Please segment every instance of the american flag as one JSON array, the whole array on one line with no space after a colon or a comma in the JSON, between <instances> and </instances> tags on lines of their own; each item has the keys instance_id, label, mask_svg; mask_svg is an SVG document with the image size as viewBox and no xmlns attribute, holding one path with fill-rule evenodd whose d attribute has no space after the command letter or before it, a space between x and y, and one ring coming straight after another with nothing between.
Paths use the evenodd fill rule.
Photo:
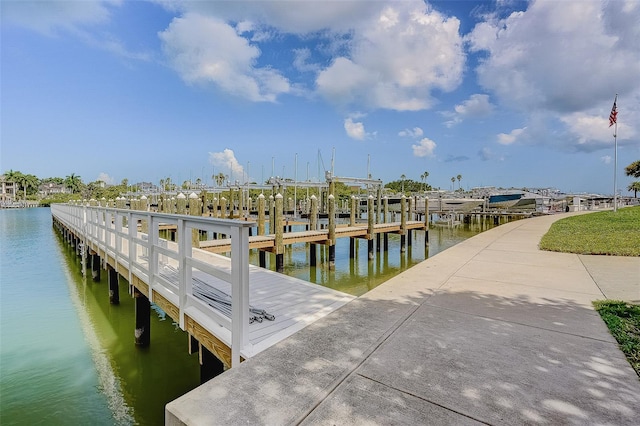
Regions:
<instances>
[{"instance_id":1,"label":"american flag","mask_svg":"<svg viewBox=\"0 0 640 426\"><path fill-rule=\"evenodd\" d=\"M611 112L609 118L610 127L613 125L617 122L617 108L616 106L617 96L616 94Z\"/></svg>"}]
</instances>

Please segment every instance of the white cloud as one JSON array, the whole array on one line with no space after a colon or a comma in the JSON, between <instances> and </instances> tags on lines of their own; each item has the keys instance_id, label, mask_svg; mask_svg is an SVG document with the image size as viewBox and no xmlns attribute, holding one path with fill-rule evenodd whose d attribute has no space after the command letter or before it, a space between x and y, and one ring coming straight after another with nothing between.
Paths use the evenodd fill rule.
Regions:
<instances>
[{"instance_id":1,"label":"white cloud","mask_svg":"<svg viewBox=\"0 0 640 426\"><path fill-rule=\"evenodd\" d=\"M404 137L418 138L422 136L423 136L423 130L419 127L415 127L412 129L406 129L398 133L399 136Z\"/></svg>"},{"instance_id":2,"label":"white cloud","mask_svg":"<svg viewBox=\"0 0 640 426\"><path fill-rule=\"evenodd\" d=\"M603 163L606 164L610 164L612 160L611 156L605 155L600 158Z\"/></svg>"},{"instance_id":3,"label":"white cloud","mask_svg":"<svg viewBox=\"0 0 640 426\"><path fill-rule=\"evenodd\" d=\"M148 52L138 52L128 49L123 42L108 32L102 31L95 31L96 26L108 24L112 16L112 10L122 4L121 0L64 1L49 1L20 0L2 2L3 25L8 22L38 32L47 36L56 36L60 33L68 33L76 37L91 47L103 50L124 58L129 59L148 61L152 58L152 54Z\"/></svg>"},{"instance_id":4,"label":"white cloud","mask_svg":"<svg viewBox=\"0 0 640 426\"><path fill-rule=\"evenodd\" d=\"M494 108L494 105L490 103L488 95L482 94L472 94L470 98L455 106L453 112L448 111L441 113L450 119L444 123L446 127L450 128L460 123L467 118L481 118L489 116L492 112Z\"/></svg>"},{"instance_id":5,"label":"white cloud","mask_svg":"<svg viewBox=\"0 0 640 426\"><path fill-rule=\"evenodd\" d=\"M455 106L454 110L460 117L467 118L467 117L474 118L480 118L488 116L493 111L493 105L489 101L489 96L484 94L472 94L470 98Z\"/></svg>"},{"instance_id":6,"label":"white cloud","mask_svg":"<svg viewBox=\"0 0 640 426\"><path fill-rule=\"evenodd\" d=\"M575 142L579 145L587 144L594 145L599 145L601 148L610 147L613 140L613 135L614 131L613 127L609 127L608 115L603 114L597 115L592 115L588 113L577 112L579 113L568 114L560 118L575 138ZM635 130L634 128L619 120L618 127L618 133L625 136L625 140L635 137Z\"/></svg>"},{"instance_id":7,"label":"white cloud","mask_svg":"<svg viewBox=\"0 0 640 426\"><path fill-rule=\"evenodd\" d=\"M510 145L517 141L519 137L523 134L526 129L526 126L525 128L512 130L511 132L507 134L503 133L498 134L497 139L498 137L498 143L502 144L503 145Z\"/></svg>"},{"instance_id":8,"label":"white cloud","mask_svg":"<svg viewBox=\"0 0 640 426\"><path fill-rule=\"evenodd\" d=\"M160 36L166 54L173 66L187 83L212 82L226 92L254 101L273 101L282 93L306 94L305 90L291 87L290 81L283 76L285 68L264 67L257 71L257 64L263 57L259 45L265 41L278 44L280 37L297 36L304 41L312 38L319 41L314 52L304 47L293 51L292 66L299 72L318 71L314 88L324 98L343 106L365 106L369 109L420 110L430 107L432 90L451 91L461 83L465 58L462 38L459 33L459 20L442 15L420 0L407 0L402 2L380 1L343 1L321 2L316 1L256 2L247 7L247 2L182 2L160 1L165 7L182 12ZM319 62L316 53L322 57Z\"/></svg>"},{"instance_id":9,"label":"white cloud","mask_svg":"<svg viewBox=\"0 0 640 426\"><path fill-rule=\"evenodd\" d=\"M59 30L75 31L80 27L104 23L110 19L110 8L121 3L121 1L28 1L2 1L3 26L5 20L44 34L50 35Z\"/></svg>"},{"instance_id":10,"label":"white cloud","mask_svg":"<svg viewBox=\"0 0 640 426\"><path fill-rule=\"evenodd\" d=\"M228 174L231 181L242 181L244 174L244 168L237 160L233 150L227 148L220 152L209 152L209 162L224 171L223 173Z\"/></svg>"},{"instance_id":11,"label":"white cloud","mask_svg":"<svg viewBox=\"0 0 640 426\"><path fill-rule=\"evenodd\" d=\"M181 0L164 0L160 1L167 9L179 10L217 17L230 22L241 22L247 20L254 24L254 28L265 27L273 27L284 33L303 35L324 31L338 32L343 33L347 32L360 22L371 20L385 6L385 2L353 1L261 1L249 3L245 1L199 1L185 2Z\"/></svg>"},{"instance_id":12,"label":"white cloud","mask_svg":"<svg viewBox=\"0 0 640 426\"><path fill-rule=\"evenodd\" d=\"M365 131L364 124L361 122L354 122L351 117L344 120L344 127L347 134L350 137L357 140L364 140L367 135Z\"/></svg>"},{"instance_id":13,"label":"white cloud","mask_svg":"<svg viewBox=\"0 0 640 426\"><path fill-rule=\"evenodd\" d=\"M623 2L589 1L585 2L567 1L532 1L525 12L515 12L503 19L488 17L486 21L477 25L467 38L472 51L484 51L489 54L476 69L480 83L498 96L503 103L527 111L531 109L547 109L563 113L582 111L611 98L615 92L626 93L640 90L640 46L637 42L640 37L640 30L637 23L640 18L640 3L632 1Z\"/></svg>"},{"instance_id":14,"label":"white cloud","mask_svg":"<svg viewBox=\"0 0 640 426\"><path fill-rule=\"evenodd\" d=\"M432 103L430 92L435 89L446 91L454 90L461 82L464 63L464 56L457 18L448 18L431 9L420 0L387 4L375 19L362 23L354 29L348 55L335 58L331 65L320 72L316 81L318 92L330 101L340 104L358 104L373 108L414 111L429 108Z\"/></svg>"},{"instance_id":15,"label":"white cloud","mask_svg":"<svg viewBox=\"0 0 640 426\"><path fill-rule=\"evenodd\" d=\"M437 145L435 142L427 138L423 138L417 145L412 145L413 155L417 157L429 157L433 156L433 153Z\"/></svg>"},{"instance_id":16,"label":"white cloud","mask_svg":"<svg viewBox=\"0 0 640 426\"><path fill-rule=\"evenodd\" d=\"M99 181L101 181L107 184L111 185L115 183L115 179L104 172L101 172L98 176L96 180Z\"/></svg>"},{"instance_id":17,"label":"white cloud","mask_svg":"<svg viewBox=\"0 0 640 426\"><path fill-rule=\"evenodd\" d=\"M589 152L610 147L613 132L608 127L608 117L614 95L619 92L618 106L624 105L624 120L619 116L618 142L625 146L637 144L636 135L640 133L640 61L640 2L632 0L614 1L599 0L582 2L570 1L531 1L525 11L515 12L503 19L488 15L466 38L471 51L481 51L487 55L476 69L480 84L498 98L501 104L514 108L528 115L527 121L539 121L530 125L529 143L552 144L564 150ZM508 136L500 138L505 144L513 139ZM557 128L558 121L564 128Z\"/></svg>"},{"instance_id":18,"label":"white cloud","mask_svg":"<svg viewBox=\"0 0 640 426\"><path fill-rule=\"evenodd\" d=\"M256 60L260 55L260 49L238 34L234 28L218 19L190 13L180 18L175 18L166 30L159 34L163 44L163 49L173 66L187 83L212 83L231 94L254 101L275 101L278 95L290 92L289 81L277 71L268 67L255 67Z\"/></svg>"},{"instance_id":19,"label":"white cloud","mask_svg":"<svg viewBox=\"0 0 640 426\"><path fill-rule=\"evenodd\" d=\"M314 72L319 70L319 65L307 62L311 56L311 51L307 48L303 48L299 49L295 49L293 50L295 57L293 62L293 66L300 72L308 72L312 71Z\"/></svg>"}]
</instances>

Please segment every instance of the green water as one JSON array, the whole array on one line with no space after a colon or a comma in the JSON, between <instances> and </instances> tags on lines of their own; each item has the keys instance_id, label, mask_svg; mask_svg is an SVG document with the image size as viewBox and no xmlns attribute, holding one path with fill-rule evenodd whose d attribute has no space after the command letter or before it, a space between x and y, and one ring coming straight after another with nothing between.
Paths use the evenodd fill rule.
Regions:
<instances>
[{"instance_id":1,"label":"green water","mask_svg":"<svg viewBox=\"0 0 640 426\"><path fill-rule=\"evenodd\" d=\"M80 260L52 229L50 209L0 210L0 424L7 425L164 424L164 404L199 385L199 368L197 355L187 355L187 336L170 321L157 314L152 318L150 347L143 349L134 346L134 301L128 294L127 281L120 281L120 306L109 305L106 272L102 272L102 281L98 283L82 276Z\"/></svg>"},{"instance_id":2,"label":"green water","mask_svg":"<svg viewBox=\"0 0 640 426\"><path fill-rule=\"evenodd\" d=\"M103 270L101 283L93 283L90 273L83 277L79 258L53 229L49 208L0 211L0 425L123 425L130 424L153 425L164 424L164 404L199 385L199 367L197 354L187 355L187 335L160 311L152 311L150 348L139 348L134 345L134 301L128 294L128 283L120 279L120 306L109 305L107 273ZM349 239L340 239L336 247L335 271L329 271L325 263L328 258L327 248L318 246L318 267L310 267L308 245L300 244L287 248L284 273L359 296L414 264L492 226L486 220L453 228L433 227L430 232L430 244L425 248L423 232L416 232L411 245L404 253L400 253L400 236L389 235L389 250L368 261L366 240L357 241L355 259L349 259ZM258 253L252 253L251 262L258 265ZM268 264L273 270L274 256L267 256Z\"/></svg>"},{"instance_id":3,"label":"green water","mask_svg":"<svg viewBox=\"0 0 640 426\"><path fill-rule=\"evenodd\" d=\"M400 234L388 234L388 250L379 252L374 248L374 260L368 261L368 245L366 240L356 239L354 259L349 256L349 238L338 238L335 250L335 270L329 271L326 265L329 257L327 246L317 246L317 267L309 266L309 247L306 243L295 244L287 247L284 257L284 273L308 281L358 296L363 294L412 266L458 243L494 226L492 220L474 220L470 223L452 227L434 226L430 227L429 244L425 245L425 232L414 231L410 246L407 240L405 253L400 252ZM275 255L267 255L267 267L275 271ZM249 261L255 265L259 264L258 254L253 252ZM305 230L303 226L293 226L293 231ZM381 237L380 246L384 244Z\"/></svg>"}]
</instances>

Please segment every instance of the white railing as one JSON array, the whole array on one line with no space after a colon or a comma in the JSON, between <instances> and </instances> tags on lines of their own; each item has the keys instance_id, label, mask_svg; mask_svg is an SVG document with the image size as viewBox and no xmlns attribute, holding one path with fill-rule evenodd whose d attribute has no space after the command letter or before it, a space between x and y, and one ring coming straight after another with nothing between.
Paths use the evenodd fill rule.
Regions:
<instances>
[{"instance_id":1,"label":"white railing","mask_svg":"<svg viewBox=\"0 0 640 426\"><path fill-rule=\"evenodd\" d=\"M185 329L185 313L211 333L231 347L231 366L238 365L243 352L252 353L248 338L249 320L249 228L255 224L251 222L149 212L71 204L55 204L50 207L53 216L72 230L83 240L96 246L100 252L111 257L128 270L130 284L134 275L149 286L149 301L154 301L154 292L158 293L178 307L180 328ZM214 281L225 283L232 300L230 317L223 312L209 305L193 294L193 280L201 282ZM225 234L231 238L231 258L229 262L192 247L192 230ZM176 225L177 243L159 238L160 224ZM144 233L138 229L138 223L147 225L148 232Z\"/></svg>"}]
</instances>

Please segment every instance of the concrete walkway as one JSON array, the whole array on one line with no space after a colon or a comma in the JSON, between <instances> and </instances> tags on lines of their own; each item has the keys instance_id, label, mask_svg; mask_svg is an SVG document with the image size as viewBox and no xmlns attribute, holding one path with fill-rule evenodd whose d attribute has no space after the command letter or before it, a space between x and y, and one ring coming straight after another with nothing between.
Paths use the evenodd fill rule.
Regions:
<instances>
[{"instance_id":1,"label":"concrete walkway","mask_svg":"<svg viewBox=\"0 0 640 426\"><path fill-rule=\"evenodd\" d=\"M167 424L211 425L224 424L278 425L297 424L348 425L433 424L640 424L640 381L591 304L592 300L611 298L640 301L640 258L582 256L538 251L537 244L552 223L566 214L517 221L497 227L433 256L275 346L167 405Z\"/></svg>"}]
</instances>

